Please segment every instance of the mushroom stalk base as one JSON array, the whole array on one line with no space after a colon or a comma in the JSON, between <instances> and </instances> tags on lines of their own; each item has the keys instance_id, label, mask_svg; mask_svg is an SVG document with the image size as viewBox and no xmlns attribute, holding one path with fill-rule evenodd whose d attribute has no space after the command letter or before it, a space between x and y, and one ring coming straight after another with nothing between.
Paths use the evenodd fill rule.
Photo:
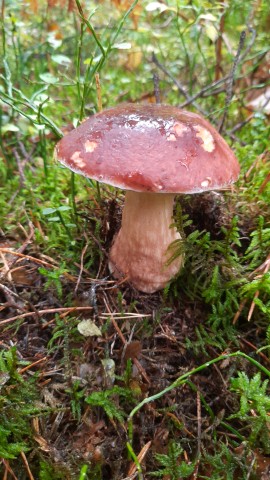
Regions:
<instances>
[{"instance_id":1,"label":"mushroom stalk base","mask_svg":"<svg viewBox=\"0 0 270 480\"><path fill-rule=\"evenodd\" d=\"M172 242L181 238L175 227L171 227L173 220L173 216L174 194L139 193L127 190L126 195L122 218L122 225L120 230L116 236L110 252L109 268L115 278L127 277L128 281L136 288L141 291L148 293L152 293L165 287L168 282L177 274L183 262L183 257L180 256L168 265L166 264L173 254L173 250L168 248Z\"/></svg>"}]
</instances>

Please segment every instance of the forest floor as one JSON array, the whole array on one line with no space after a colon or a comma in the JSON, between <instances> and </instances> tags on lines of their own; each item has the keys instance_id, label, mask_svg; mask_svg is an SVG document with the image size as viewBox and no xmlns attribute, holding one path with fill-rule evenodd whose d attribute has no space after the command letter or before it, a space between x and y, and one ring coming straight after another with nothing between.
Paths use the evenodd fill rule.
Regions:
<instances>
[{"instance_id":1,"label":"forest floor","mask_svg":"<svg viewBox=\"0 0 270 480\"><path fill-rule=\"evenodd\" d=\"M270 16L268 1L215 3L190 1L106 1L101 2L57 1L24 1L2 2L1 18L3 63L0 69L0 452L0 470L3 480L72 479L104 480L161 479L265 480L270 478L270 325L270 208L269 37ZM58 140L86 117L120 103L155 103L160 96L162 103L178 106L203 115L220 131L239 159L241 170L239 180L228 189L194 195L183 195L176 198L175 222L184 239L179 248L186 257L180 273L164 290L153 294L140 293L127 282L113 280L108 268L108 252L121 223L124 191L73 174L54 160L53 151Z\"/></svg>"}]
</instances>

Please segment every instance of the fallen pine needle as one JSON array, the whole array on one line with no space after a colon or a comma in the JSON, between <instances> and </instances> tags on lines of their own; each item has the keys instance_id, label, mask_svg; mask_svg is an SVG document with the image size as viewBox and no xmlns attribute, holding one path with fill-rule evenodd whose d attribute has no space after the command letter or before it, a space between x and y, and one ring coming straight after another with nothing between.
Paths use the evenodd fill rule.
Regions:
<instances>
[{"instance_id":1,"label":"fallen pine needle","mask_svg":"<svg viewBox=\"0 0 270 480\"><path fill-rule=\"evenodd\" d=\"M91 310L94 308L89 306L90 307L83 306L85 307L65 307L61 308L49 309L42 310L35 312L29 312L21 314L18 315L14 317L8 318L2 321L0 321L0 325L3 325L19 319L28 317L34 315L40 315L52 313L70 312L71 313L77 311L84 311Z\"/></svg>"},{"instance_id":2,"label":"fallen pine needle","mask_svg":"<svg viewBox=\"0 0 270 480\"><path fill-rule=\"evenodd\" d=\"M152 442L150 441L146 443L137 456L137 459L140 464L141 464L150 447ZM135 462L133 462L129 469L128 474L129 477L135 474L135 473L137 469Z\"/></svg>"},{"instance_id":3,"label":"fallen pine needle","mask_svg":"<svg viewBox=\"0 0 270 480\"><path fill-rule=\"evenodd\" d=\"M24 452L22 450L20 453L24 463L30 480L35 480L30 469L27 459Z\"/></svg>"}]
</instances>

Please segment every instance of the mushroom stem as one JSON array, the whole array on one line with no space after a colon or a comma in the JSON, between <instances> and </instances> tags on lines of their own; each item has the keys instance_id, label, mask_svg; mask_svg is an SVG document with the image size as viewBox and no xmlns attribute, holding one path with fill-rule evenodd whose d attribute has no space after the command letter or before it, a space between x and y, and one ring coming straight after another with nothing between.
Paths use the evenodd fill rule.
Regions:
<instances>
[{"instance_id":1,"label":"mushroom stem","mask_svg":"<svg viewBox=\"0 0 270 480\"><path fill-rule=\"evenodd\" d=\"M127 276L130 283L139 290L148 293L152 293L165 287L168 282L176 275L180 268L183 261L182 255L168 265L167 263L173 254L172 250L168 248L172 242L181 238L175 227L171 227L173 220L173 216L174 194L146 193L140 193L127 190L126 195L122 218L122 225L120 230L116 236L110 254L110 259L109 266L110 270L116 278Z\"/></svg>"}]
</instances>

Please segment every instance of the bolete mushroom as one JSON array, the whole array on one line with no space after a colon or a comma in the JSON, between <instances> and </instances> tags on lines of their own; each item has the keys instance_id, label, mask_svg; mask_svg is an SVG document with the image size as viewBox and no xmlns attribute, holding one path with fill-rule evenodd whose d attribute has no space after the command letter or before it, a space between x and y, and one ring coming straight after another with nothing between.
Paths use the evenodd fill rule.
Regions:
<instances>
[{"instance_id":1,"label":"bolete mushroom","mask_svg":"<svg viewBox=\"0 0 270 480\"><path fill-rule=\"evenodd\" d=\"M173 225L174 196L179 193L197 193L228 186L237 179L239 172L239 164L233 152L224 140L208 121L196 114L181 110L175 107L163 105L143 105L123 104L92 116L75 129L62 138L56 147L56 158L73 171L101 182L126 190L121 229L115 237L109 256L109 268L115 278L126 277L133 286L144 292L151 293L163 288L178 272L184 259L180 257L168 264L171 253L168 248L174 240L180 239L180 234Z\"/></svg>"}]
</instances>

